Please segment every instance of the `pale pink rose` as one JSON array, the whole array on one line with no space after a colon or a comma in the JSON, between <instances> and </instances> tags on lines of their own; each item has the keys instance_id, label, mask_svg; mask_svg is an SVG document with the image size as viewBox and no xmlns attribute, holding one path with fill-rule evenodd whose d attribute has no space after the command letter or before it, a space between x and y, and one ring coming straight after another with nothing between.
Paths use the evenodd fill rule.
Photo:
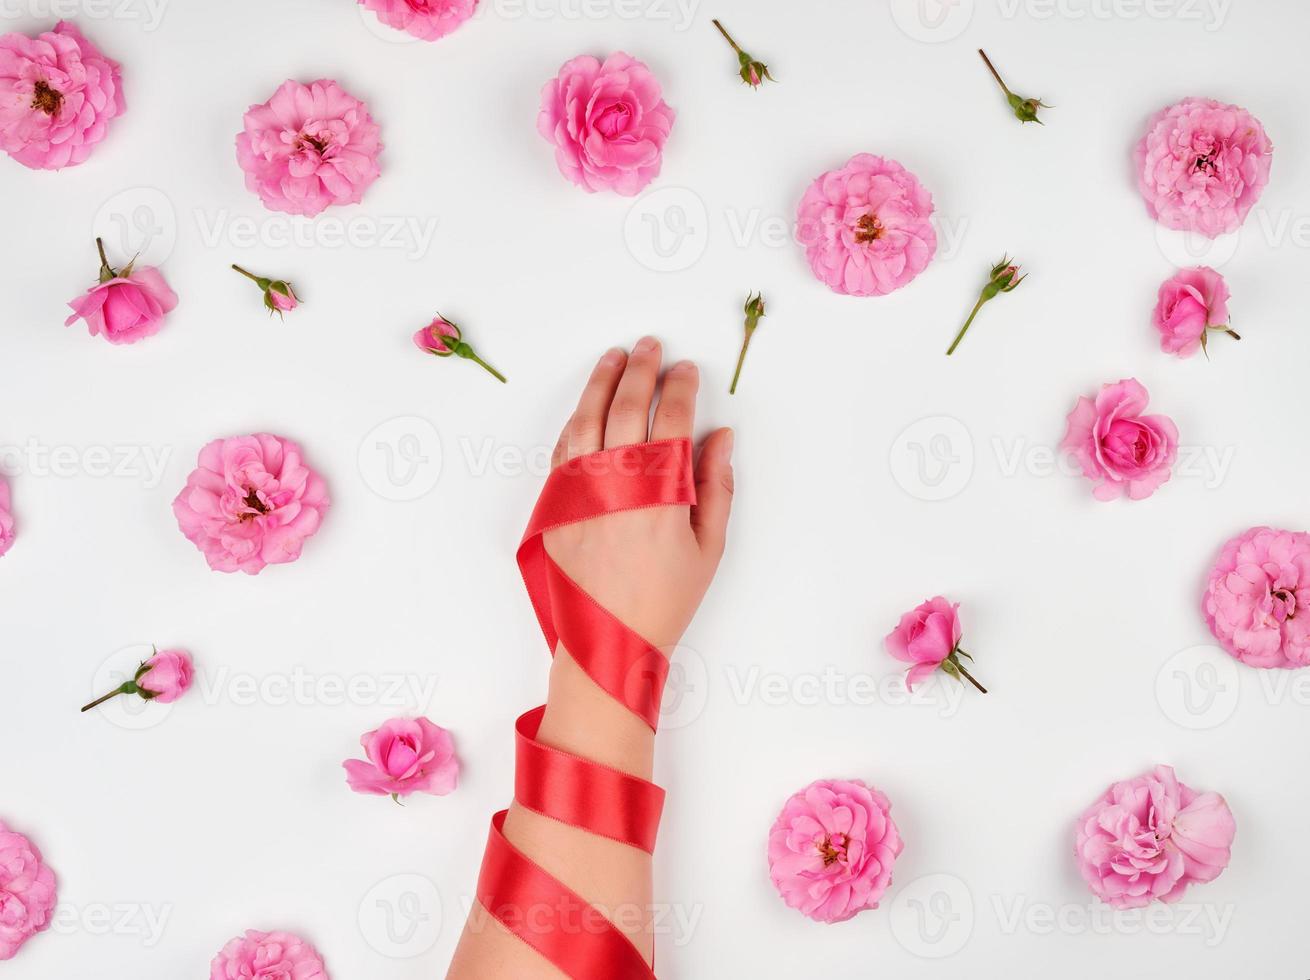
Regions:
<instances>
[{"instance_id":1,"label":"pale pink rose","mask_svg":"<svg viewBox=\"0 0 1310 980\"><path fill-rule=\"evenodd\" d=\"M1151 322L1160 334L1162 351L1185 357L1193 355L1202 345L1207 329L1227 325L1229 321L1227 302L1230 296L1228 288L1222 276L1212 268L1200 266L1180 270L1161 285Z\"/></svg>"},{"instance_id":2,"label":"pale pink rose","mask_svg":"<svg viewBox=\"0 0 1310 980\"><path fill-rule=\"evenodd\" d=\"M220 571L256 574L266 566L298 560L305 540L317 531L329 505L325 482L303 460L301 449L295 442L265 433L215 440L200 451L197 469L191 473L184 488L172 504L180 529L204 554L211 568Z\"/></svg>"},{"instance_id":3,"label":"pale pink rose","mask_svg":"<svg viewBox=\"0 0 1310 980\"><path fill-rule=\"evenodd\" d=\"M474 14L478 0L359 0L366 8L375 12L383 23L392 28L406 32L420 39L431 41L445 36L461 25Z\"/></svg>"},{"instance_id":4,"label":"pale pink rose","mask_svg":"<svg viewBox=\"0 0 1310 980\"><path fill-rule=\"evenodd\" d=\"M557 165L566 178L590 192L609 190L625 196L635 195L660 173L664 146L673 125L676 112L662 100L660 84L645 65L623 52L610 55L603 63L591 56L579 56L564 64L558 75L543 86L537 130L554 145Z\"/></svg>"},{"instance_id":5,"label":"pale pink rose","mask_svg":"<svg viewBox=\"0 0 1310 980\"><path fill-rule=\"evenodd\" d=\"M890 814L890 802L882 793L859 780L817 780L788 799L771 830L768 842L769 876L787 905L820 922L841 922L866 909L875 909L891 883L893 866L902 849L902 841Z\"/></svg>"},{"instance_id":6,"label":"pale pink rose","mask_svg":"<svg viewBox=\"0 0 1310 980\"><path fill-rule=\"evenodd\" d=\"M49 928L56 901L56 884L54 874L44 862L35 844L22 834L12 831L0 820L0 961L11 959L32 936Z\"/></svg>"},{"instance_id":7,"label":"pale pink rose","mask_svg":"<svg viewBox=\"0 0 1310 980\"><path fill-rule=\"evenodd\" d=\"M1077 821L1075 852L1081 874L1095 895L1115 908L1141 908L1153 901L1172 902L1179 900L1190 883L1213 881L1227 866L1236 825L1222 795L1198 792L1177 781L1172 767L1158 766L1151 773L1113 784Z\"/></svg>"},{"instance_id":8,"label":"pale pink rose","mask_svg":"<svg viewBox=\"0 0 1310 980\"><path fill-rule=\"evenodd\" d=\"M1134 162L1140 189L1150 215L1168 228L1197 232L1212 238L1238 229L1268 182L1273 148L1259 121L1243 108L1208 99L1189 98L1157 112L1148 123L1147 133L1135 147Z\"/></svg>"},{"instance_id":9,"label":"pale pink rose","mask_svg":"<svg viewBox=\"0 0 1310 980\"><path fill-rule=\"evenodd\" d=\"M1171 477L1171 469L1177 453L1178 432L1173 422L1164 415L1143 415L1149 399L1146 389L1134 378L1103 386L1094 399L1081 397L1068 418L1068 429L1060 448L1072 456L1089 479L1099 482L1093 493L1100 500L1112 500L1126 493L1133 501L1148 497Z\"/></svg>"},{"instance_id":10,"label":"pale pink rose","mask_svg":"<svg viewBox=\"0 0 1310 980\"><path fill-rule=\"evenodd\" d=\"M163 704L174 702L189 690L193 682L194 672L192 658L188 652L174 649L160 651L154 654L137 674L136 682L143 696Z\"/></svg>"},{"instance_id":11,"label":"pale pink rose","mask_svg":"<svg viewBox=\"0 0 1310 980\"><path fill-rule=\"evenodd\" d=\"M0 473L0 556L4 555L11 547L15 538L15 524L12 512L11 491L6 478Z\"/></svg>"},{"instance_id":12,"label":"pale pink rose","mask_svg":"<svg viewBox=\"0 0 1310 980\"><path fill-rule=\"evenodd\" d=\"M109 121L125 112L119 64L103 55L72 23L60 21L53 31L31 38L17 32L0 37L0 148L28 168L56 170L84 162L106 134Z\"/></svg>"},{"instance_id":13,"label":"pale pink rose","mask_svg":"<svg viewBox=\"0 0 1310 980\"><path fill-rule=\"evenodd\" d=\"M364 103L347 93L335 81L320 80L307 85L288 80L266 103L252 106L244 116L244 131L237 136L237 159L246 176L246 184L270 210L313 217L332 205L359 203L380 172L378 157L380 152L379 129Z\"/></svg>"},{"instance_id":14,"label":"pale pink rose","mask_svg":"<svg viewBox=\"0 0 1310 980\"><path fill-rule=\"evenodd\" d=\"M1292 668L1310 665L1310 534L1257 526L1227 541L1210 573L1203 599L1203 612L1213 635L1232 656L1251 666L1266 668Z\"/></svg>"},{"instance_id":15,"label":"pale pink rose","mask_svg":"<svg viewBox=\"0 0 1310 980\"><path fill-rule=\"evenodd\" d=\"M897 626L884 640L888 652L897 659L913 665L907 674L906 685L911 691L915 684L931 675L959 646L962 636L962 628L958 615L958 604L938 595L924 602L902 616Z\"/></svg>"},{"instance_id":16,"label":"pale pink rose","mask_svg":"<svg viewBox=\"0 0 1310 980\"><path fill-rule=\"evenodd\" d=\"M821 174L806 191L799 205L796 231L815 276L837 293L859 296L885 295L907 284L926 268L936 252L937 240L930 218L934 210L931 196L914 175L894 161L863 152L852 157L842 168Z\"/></svg>"},{"instance_id":17,"label":"pale pink rose","mask_svg":"<svg viewBox=\"0 0 1310 980\"><path fill-rule=\"evenodd\" d=\"M460 766L455 754L453 739L448 731L420 716L416 719L398 718L385 722L381 727L362 736L361 743L368 761L350 759L343 763L350 788L359 793L398 797L420 792L441 796L452 792L456 787Z\"/></svg>"},{"instance_id":18,"label":"pale pink rose","mask_svg":"<svg viewBox=\"0 0 1310 980\"><path fill-rule=\"evenodd\" d=\"M128 267L126 276L118 276L96 285L68 304L74 312L64 321L67 327L80 319L84 320L91 336L102 336L113 345L130 344L158 333L166 315L177 306L178 297L168 285L159 270L153 267L132 268Z\"/></svg>"},{"instance_id":19,"label":"pale pink rose","mask_svg":"<svg viewBox=\"0 0 1310 980\"><path fill-rule=\"evenodd\" d=\"M211 964L210 980L329 980L322 958L312 945L294 934L279 931L267 932L248 930L244 936L233 939L216 955Z\"/></svg>"}]
</instances>

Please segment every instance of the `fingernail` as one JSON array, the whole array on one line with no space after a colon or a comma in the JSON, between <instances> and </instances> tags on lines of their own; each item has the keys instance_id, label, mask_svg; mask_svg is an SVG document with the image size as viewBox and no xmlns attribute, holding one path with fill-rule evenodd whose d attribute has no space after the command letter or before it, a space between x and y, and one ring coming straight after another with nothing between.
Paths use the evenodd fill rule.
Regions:
<instances>
[{"instance_id":1,"label":"fingernail","mask_svg":"<svg viewBox=\"0 0 1310 980\"><path fill-rule=\"evenodd\" d=\"M658 345L658 341L653 337L647 336L640 339L633 348L633 353L645 353L654 350Z\"/></svg>"},{"instance_id":2,"label":"fingernail","mask_svg":"<svg viewBox=\"0 0 1310 980\"><path fill-rule=\"evenodd\" d=\"M721 452L723 460L728 463L731 462L735 438L735 434L732 429L728 429L723 439Z\"/></svg>"},{"instance_id":3,"label":"fingernail","mask_svg":"<svg viewBox=\"0 0 1310 980\"><path fill-rule=\"evenodd\" d=\"M601 365L610 367L617 366L622 360L624 356L624 351L620 348L616 347L610 349L601 357L600 362Z\"/></svg>"},{"instance_id":4,"label":"fingernail","mask_svg":"<svg viewBox=\"0 0 1310 980\"><path fill-rule=\"evenodd\" d=\"M696 365L691 360L681 360L673 365L670 371L679 373L692 372L696 372Z\"/></svg>"}]
</instances>

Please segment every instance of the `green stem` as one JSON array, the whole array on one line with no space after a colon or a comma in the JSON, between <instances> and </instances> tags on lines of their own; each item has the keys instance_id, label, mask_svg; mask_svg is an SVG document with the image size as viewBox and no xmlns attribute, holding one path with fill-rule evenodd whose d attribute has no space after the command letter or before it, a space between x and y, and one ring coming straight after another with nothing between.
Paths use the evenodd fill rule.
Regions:
<instances>
[{"instance_id":1,"label":"green stem","mask_svg":"<svg viewBox=\"0 0 1310 980\"><path fill-rule=\"evenodd\" d=\"M754 332L755 327L746 327L745 336L739 355L735 371L730 388L730 394L735 394L738 382L744 363L745 358Z\"/></svg>"},{"instance_id":2,"label":"green stem","mask_svg":"<svg viewBox=\"0 0 1310 980\"><path fill-rule=\"evenodd\" d=\"M107 282L115 278L117 275L116 271L109 265L103 243L102 239L98 237L95 239L101 265L99 277L101 283Z\"/></svg>"},{"instance_id":3,"label":"green stem","mask_svg":"<svg viewBox=\"0 0 1310 980\"><path fill-rule=\"evenodd\" d=\"M118 688L88 704L79 710L84 713L122 694L133 693L137 692L137 685L133 682L129 681Z\"/></svg>"},{"instance_id":4,"label":"green stem","mask_svg":"<svg viewBox=\"0 0 1310 980\"><path fill-rule=\"evenodd\" d=\"M1240 341L1242 339L1241 335L1229 327L1225 327L1223 331L1233 338Z\"/></svg>"},{"instance_id":5,"label":"green stem","mask_svg":"<svg viewBox=\"0 0 1310 980\"><path fill-rule=\"evenodd\" d=\"M725 39L739 55L744 52L722 25L718 19L713 19L712 22Z\"/></svg>"},{"instance_id":6,"label":"green stem","mask_svg":"<svg viewBox=\"0 0 1310 980\"><path fill-rule=\"evenodd\" d=\"M988 57L980 47L979 53L991 73L1003 91L1008 97L1013 95L1006 85Z\"/></svg>"},{"instance_id":7,"label":"green stem","mask_svg":"<svg viewBox=\"0 0 1310 980\"><path fill-rule=\"evenodd\" d=\"M954 352L962 340L985 301L985 298L980 296L969 316L946 353L948 357Z\"/></svg>"},{"instance_id":8,"label":"green stem","mask_svg":"<svg viewBox=\"0 0 1310 980\"><path fill-rule=\"evenodd\" d=\"M261 278L253 274L236 264L232 264L231 268L246 277L259 284Z\"/></svg>"},{"instance_id":9,"label":"green stem","mask_svg":"<svg viewBox=\"0 0 1310 980\"><path fill-rule=\"evenodd\" d=\"M469 347L467 357L482 367L502 383L507 383L507 379L499 372L482 359Z\"/></svg>"},{"instance_id":10,"label":"green stem","mask_svg":"<svg viewBox=\"0 0 1310 980\"><path fill-rule=\"evenodd\" d=\"M957 659L953 661L956 668L962 676L968 680L977 690L984 694L988 693L986 689L974 678L962 664Z\"/></svg>"}]
</instances>

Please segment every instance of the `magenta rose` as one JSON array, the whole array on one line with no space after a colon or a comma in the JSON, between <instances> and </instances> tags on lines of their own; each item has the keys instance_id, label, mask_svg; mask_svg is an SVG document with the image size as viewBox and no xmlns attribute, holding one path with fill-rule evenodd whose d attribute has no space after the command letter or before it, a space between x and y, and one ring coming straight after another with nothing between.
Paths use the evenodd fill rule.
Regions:
<instances>
[{"instance_id":1,"label":"magenta rose","mask_svg":"<svg viewBox=\"0 0 1310 980\"><path fill-rule=\"evenodd\" d=\"M49 928L56 901L56 884L53 872L43 861L40 851L26 836L11 830L0 820L0 961L11 959L32 936Z\"/></svg>"},{"instance_id":2,"label":"magenta rose","mask_svg":"<svg viewBox=\"0 0 1310 980\"><path fill-rule=\"evenodd\" d=\"M364 7L375 12L384 24L423 40L436 40L450 33L471 17L475 11L478 0L358 0Z\"/></svg>"},{"instance_id":3,"label":"magenta rose","mask_svg":"<svg viewBox=\"0 0 1310 980\"><path fill-rule=\"evenodd\" d=\"M0 473L0 557L7 553L14 542L15 534L15 523L12 514L11 493L9 485L5 477Z\"/></svg>"},{"instance_id":4,"label":"magenta rose","mask_svg":"<svg viewBox=\"0 0 1310 980\"><path fill-rule=\"evenodd\" d=\"M1202 605L1204 616L1213 635L1232 656L1251 666L1266 668L1294 668L1310 665L1310 534L1257 526L1227 541L1208 577Z\"/></svg>"},{"instance_id":5,"label":"magenta rose","mask_svg":"<svg viewBox=\"0 0 1310 980\"><path fill-rule=\"evenodd\" d=\"M1185 357L1191 356L1206 344L1207 331L1213 329L1228 330L1229 317L1227 305L1230 294L1223 277L1210 267L1200 266L1180 270L1161 285L1151 322L1160 334L1162 351Z\"/></svg>"},{"instance_id":6,"label":"magenta rose","mask_svg":"<svg viewBox=\"0 0 1310 980\"><path fill-rule=\"evenodd\" d=\"M101 261L99 282L67 305L74 311L65 322L66 327L82 318L92 336L102 336L112 344L131 344L158 332L166 315L177 306L178 299L157 268L150 267L135 268L134 260L119 272L109 265L101 238L96 243Z\"/></svg>"},{"instance_id":7,"label":"magenta rose","mask_svg":"<svg viewBox=\"0 0 1310 980\"><path fill-rule=\"evenodd\" d=\"M896 659L913 665L907 674L906 687L912 690L914 685L929 676L956 651L962 636L962 628L958 615L958 604L939 596L928 600L902 616L897 626L884 640L888 651Z\"/></svg>"},{"instance_id":8,"label":"magenta rose","mask_svg":"<svg viewBox=\"0 0 1310 980\"><path fill-rule=\"evenodd\" d=\"M1147 133L1135 147L1134 162L1140 189L1150 215L1168 228L1197 232L1212 238L1238 229L1268 182L1273 148L1259 121L1244 109L1209 99L1189 98L1158 112L1148 123Z\"/></svg>"},{"instance_id":9,"label":"magenta rose","mask_svg":"<svg viewBox=\"0 0 1310 980\"><path fill-rule=\"evenodd\" d=\"M119 64L103 55L72 23L60 21L53 31L31 38L17 32L0 37L0 147L20 163L32 169L57 169L83 163L105 136L110 121L125 112Z\"/></svg>"},{"instance_id":10,"label":"magenta rose","mask_svg":"<svg viewBox=\"0 0 1310 980\"><path fill-rule=\"evenodd\" d=\"M894 161L863 152L852 157L842 168L821 174L806 191L798 208L797 235L815 276L837 293L859 296L884 295L904 286L924 270L935 254L937 241L930 219L934 209L931 196L913 174Z\"/></svg>"},{"instance_id":11,"label":"magenta rose","mask_svg":"<svg viewBox=\"0 0 1310 980\"><path fill-rule=\"evenodd\" d=\"M1068 417L1068 428L1060 447L1074 459L1088 478L1098 482L1093 494L1100 500L1112 500L1126 493L1133 500L1147 498L1169 479L1177 451L1178 433L1173 421L1162 415L1143 415L1150 397L1145 389L1135 378L1104 385L1094 399L1082 396Z\"/></svg>"},{"instance_id":12,"label":"magenta rose","mask_svg":"<svg viewBox=\"0 0 1310 980\"><path fill-rule=\"evenodd\" d=\"M210 980L329 980L322 958L312 945L294 934L279 931L267 932L249 930L243 936L233 939L216 955L211 964Z\"/></svg>"},{"instance_id":13,"label":"magenta rose","mask_svg":"<svg viewBox=\"0 0 1310 980\"><path fill-rule=\"evenodd\" d=\"M359 793L391 796L395 799L418 792L441 796L448 794L456 788L459 768L450 732L421 717L416 719L398 718L385 722L381 727L362 736L361 743L368 761L350 759L343 763L350 788Z\"/></svg>"},{"instance_id":14,"label":"magenta rose","mask_svg":"<svg viewBox=\"0 0 1310 980\"><path fill-rule=\"evenodd\" d=\"M246 187L258 195L269 210L312 217L332 205L360 203L368 187L381 175L377 160L380 153L379 129L364 103L347 93L335 81L320 80L307 85L288 80L265 103L252 106L244 116L244 131L237 136L237 159L246 176Z\"/></svg>"},{"instance_id":15,"label":"magenta rose","mask_svg":"<svg viewBox=\"0 0 1310 980\"><path fill-rule=\"evenodd\" d=\"M564 64L557 77L544 84L537 126L541 135L555 146L556 163L564 176L589 192L609 190L625 196L635 195L660 173L663 148L674 123L675 111L663 101L659 82L644 64L623 52L610 55L603 63L591 56L579 56Z\"/></svg>"},{"instance_id":16,"label":"magenta rose","mask_svg":"<svg viewBox=\"0 0 1310 980\"><path fill-rule=\"evenodd\" d=\"M255 435L214 440L200 451L197 469L189 475L186 486L173 502L173 511L185 536L200 549L213 570L256 574L267 565L291 562L299 558L305 541L317 531L330 503L323 479L305 464L300 447L294 442L265 432Z\"/></svg>"},{"instance_id":17,"label":"magenta rose","mask_svg":"<svg viewBox=\"0 0 1310 980\"><path fill-rule=\"evenodd\" d=\"M875 908L891 883L893 866L902 849L902 841L890 814L890 802L883 794L859 780L817 780L788 799L770 831L768 846L770 878L787 905L820 922L841 922L864 910Z\"/></svg>"},{"instance_id":18,"label":"magenta rose","mask_svg":"<svg viewBox=\"0 0 1310 980\"><path fill-rule=\"evenodd\" d=\"M1075 853L1082 876L1096 896L1115 908L1142 908L1155 899L1166 903L1178 901L1191 883L1213 881L1227 866L1235 830L1234 819L1222 795L1198 792L1177 781L1172 767L1158 766L1150 773L1114 784L1077 820Z\"/></svg>"}]
</instances>

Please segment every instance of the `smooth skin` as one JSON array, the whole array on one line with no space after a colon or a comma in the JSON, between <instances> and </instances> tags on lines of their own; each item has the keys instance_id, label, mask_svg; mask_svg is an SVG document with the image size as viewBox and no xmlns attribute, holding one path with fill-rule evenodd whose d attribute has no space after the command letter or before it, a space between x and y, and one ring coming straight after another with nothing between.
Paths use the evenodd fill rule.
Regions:
<instances>
[{"instance_id":1,"label":"smooth skin","mask_svg":"<svg viewBox=\"0 0 1310 980\"><path fill-rule=\"evenodd\" d=\"M705 595L722 556L733 495L732 430L718 428L703 443L695 469L697 506L668 506L612 514L547 532L545 548L562 569L598 602L668 655L679 641ZM553 453L552 467L602 449L692 435L700 373L692 362L676 362L660 380L662 352L658 341L647 336L628 353L617 348L606 353L596 365ZM507 839L553 876L587 899L632 940L649 964L653 960L651 857L639 848L595 836L512 804L504 827ZM545 744L651 780L655 737L647 725L595 685L562 645L557 648L550 673L547 707L537 738ZM560 978L566 976L477 905L471 913L450 968L448 980Z\"/></svg>"}]
</instances>

